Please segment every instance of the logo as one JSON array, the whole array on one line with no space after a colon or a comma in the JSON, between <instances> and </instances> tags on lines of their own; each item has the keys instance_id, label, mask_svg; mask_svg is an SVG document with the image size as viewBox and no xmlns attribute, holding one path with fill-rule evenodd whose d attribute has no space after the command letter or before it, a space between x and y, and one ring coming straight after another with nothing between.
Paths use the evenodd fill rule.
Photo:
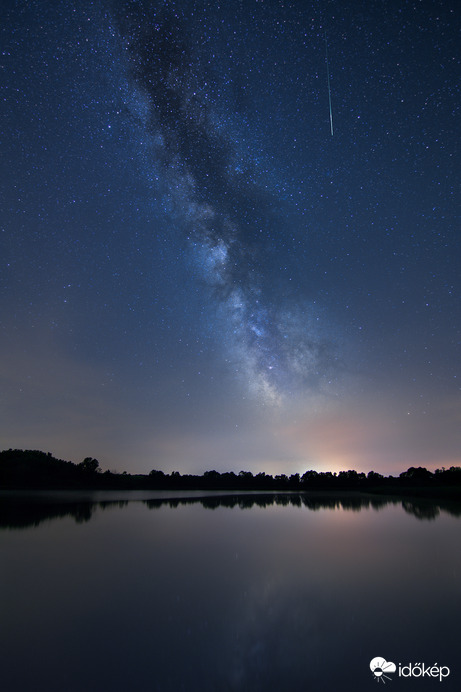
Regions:
<instances>
[{"instance_id":1,"label":"logo","mask_svg":"<svg viewBox=\"0 0 461 692\"><path fill-rule=\"evenodd\" d=\"M398 665L398 677L409 678L416 678L425 677L436 678L441 682L450 675L450 669L446 666L439 666L436 662L432 665L427 665L424 663L409 663L407 666L400 663ZM369 666L375 681L385 683L392 680L389 674L397 673L397 667L395 663L388 661L382 657L375 657L370 662Z\"/></svg>"},{"instance_id":2,"label":"logo","mask_svg":"<svg viewBox=\"0 0 461 692\"><path fill-rule=\"evenodd\" d=\"M371 660L369 665L374 677L375 681L385 683L386 681L390 681L393 679L387 674L396 672L396 667L395 663L388 661L381 657L376 657Z\"/></svg>"}]
</instances>

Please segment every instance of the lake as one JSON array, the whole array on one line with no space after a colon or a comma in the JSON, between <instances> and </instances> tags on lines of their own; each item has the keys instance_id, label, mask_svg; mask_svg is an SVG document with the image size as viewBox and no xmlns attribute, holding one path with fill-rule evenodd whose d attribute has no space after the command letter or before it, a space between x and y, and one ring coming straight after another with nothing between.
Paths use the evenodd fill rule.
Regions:
<instances>
[{"instance_id":1,"label":"lake","mask_svg":"<svg viewBox=\"0 0 461 692\"><path fill-rule=\"evenodd\" d=\"M377 683L388 683L393 690L461 690L461 539L460 506L386 498L279 495L216 496L212 493L190 493L181 499L173 493L56 493L0 495L0 688L6 692L38 692L146 691L256 692L326 690L375 690ZM376 667L382 660L395 664L395 673L390 669ZM379 657L374 673L369 662Z\"/></svg>"}]
</instances>

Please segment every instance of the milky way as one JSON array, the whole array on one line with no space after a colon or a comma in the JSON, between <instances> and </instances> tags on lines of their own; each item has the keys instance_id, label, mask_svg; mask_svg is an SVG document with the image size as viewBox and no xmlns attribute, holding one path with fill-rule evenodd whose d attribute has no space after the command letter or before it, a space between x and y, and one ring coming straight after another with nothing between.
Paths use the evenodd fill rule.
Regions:
<instances>
[{"instance_id":1,"label":"milky way","mask_svg":"<svg viewBox=\"0 0 461 692\"><path fill-rule=\"evenodd\" d=\"M137 4L130 4L118 17L133 103L143 102L142 125L151 142L151 167L159 167L163 182L167 184L168 196L189 240L197 270L212 290L216 315L228 353L236 373L240 373L252 392L268 402L280 403L286 395L305 387L319 389L336 368L337 359L330 344L319 336L314 309L305 300L283 306L283 293L277 297L277 307L273 305L268 290L272 279L264 274L269 247L277 244L277 235L284 237L284 218L275 211L277 200L258 180L258 170L252 152L243 158L224 126L220 126L212 100L207 97L207 83L192 48L184 14L165 6L147 11Z\"/></svg>"}]
</instances>

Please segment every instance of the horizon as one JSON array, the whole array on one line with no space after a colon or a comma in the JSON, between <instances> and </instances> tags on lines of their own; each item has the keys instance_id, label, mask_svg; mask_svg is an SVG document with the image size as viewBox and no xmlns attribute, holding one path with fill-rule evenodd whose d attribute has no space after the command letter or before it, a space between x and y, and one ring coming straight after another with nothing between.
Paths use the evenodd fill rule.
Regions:
<instances>
[{"instance_id":1,"label":"horizon","mask_svg":"<svg viewBox=\"0 0 461 692\"><path fill-rule=\"evenodd\" d=\"M193 473L189 471L181 473L175 469L167 472L157 468L153 468L146 472L138 472L135 470L128 471L124 470L105 469L100 465L98 460L93 457L85 457L85 459L78 461L56 457L52 452L34 449L8 449L0 450L0 456L6 452L33 454L38 454L54 460L60 462L70 463L76 466L82 465L86 461L97 462L97 466L94 470L98 473L110 473L120 475L144 475L148 476L152 473L160 473L166 477L170 477L176 473L182 476L190 475L196 477L202 477L208 474L215 473L222 475L231 475L238 476L242 474L249 474L254 478L261 475L275 479L279 477L285 477L288 479L298 475L301 480L306 473L314 473L318 475L326 474L330 474L335 477L342 473L350 472L367 476L373 474L384 479L389 478L398 478L409 471L416 470L420 470L427 471L433 475L442 472L456 470L461 470L461 466L441 467L432 470L425 467L418 466L416 467L412 466L405 469L396 475L391 474L385 475L370 469L367 471L358 471L352 468L336 471L326 470L318 471L312 468L307 468L302 472L295 472L291 474L283 473L285 472L268 474L265 470L261 469L252 472L242 468L238 471L231 469L218 470L214 468L207 469L200 473Z\"/></svg>"}]
</instances>

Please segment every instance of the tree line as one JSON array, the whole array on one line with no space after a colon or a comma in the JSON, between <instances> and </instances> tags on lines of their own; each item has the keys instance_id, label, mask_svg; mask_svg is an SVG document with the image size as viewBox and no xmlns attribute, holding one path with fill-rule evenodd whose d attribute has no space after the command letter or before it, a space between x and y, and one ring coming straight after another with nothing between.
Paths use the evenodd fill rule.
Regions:
<instances>
[{"instance_id":1,"label":"tree line","mask_svg":"<svg viewBox=\"0 0 461 692\"><path fill-rule=\"evenodd\" d=\"M261 491L304 492L319 490L334 491L350 490L364 492L393 492L417 491L421 494L446 493L461 500L461 467L442 468L431 471L423 467L411 467L396 476L385 476L373 471L367 473L351 470L336 472L308 470L304 473L270 475L264 472L254 474L243 470L238 473L210 470L201 475L181 474L176 471L169 473L154 469L148 474L130 474L126 472L102 471L97 459L89 457L78 463L57 459L52 454L37 450L26 450L11 449L0 451L0 489L56 488L78 488L111 489Z\"/></svg>"}]
</instances>

